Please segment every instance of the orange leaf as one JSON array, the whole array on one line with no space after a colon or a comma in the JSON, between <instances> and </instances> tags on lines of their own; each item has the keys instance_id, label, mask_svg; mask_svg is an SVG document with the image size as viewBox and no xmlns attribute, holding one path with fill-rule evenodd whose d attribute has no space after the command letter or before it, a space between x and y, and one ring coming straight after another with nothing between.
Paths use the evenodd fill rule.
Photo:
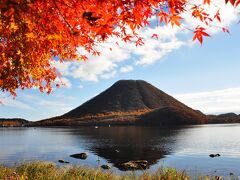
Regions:
<instances>
[{"instance_id":1,"label":"orange leaf","mask_svg":"<svg viewBox=\"0 0 240 180\"><path fill-rule=\"evenodd\" d=\"M172 26L173 26L175 25L180 26L180 20L183 18L177 15L174 15L170 17L170 21Z\"/></svg>"},{"instance_id":2,"label":"orange leaf","mask_svg":"<svg viewBox=\"0 0 240 180\"><path fill-rule=\"evenodd\" d=\"M194 32L194 34L193 41L197 39L200 43L201 44L202 44L203 38L203 36L205 36L209 37L210 35L209 34L205 32L205 28L199 27L197 27Z\"/></svg>"},{"instance_id":3,"label":"orange leaf","mask_svg":"<svg viewBox=\"0 0 240 180\"><path fill-rule=\"evenodd\" d=\"M230 34L230 32L227 28L223 27L222 30L225 34L226 33Z\"/></svg>"},{"instance_id":4,"label":"orange leaf","mask_svg":"<svg viewBox=\"0 0 240 180\"><path fill-rule=\"evenodd\" d=\"M158 39L158 35L157 34L153 34L151 37L151 38L155 38Z\"/></svg>"},{"instance_id":5,"label":"orange leaf","mask_svg":"<svg viewBox=\"0 0 240 180\"><path fill-rule=\"evenodd\" d=\"M212 0L204 0L204 4L206 4L210 5L211 1Z\"/></svg>"},{"instance_id":6,"label":"orange leaf","mask_svg":"<svg viewBox=\"0 0 240 180\"><path fill-rule=\"evenodd\" d=\"M216 17L218 21L221 22L221 20L219 10L218 10L214 16L215 19Z\"/></svg>"},{"instance_id":7,"label":"orange leaf","mask_svg":"<svg viewBox=\"0 0 240 180\"><path fill-rule=\"evenodd\" d=\"M235 5L236 8L240 3L240 0L238 0Z\"/></svg>"}]
</instances>

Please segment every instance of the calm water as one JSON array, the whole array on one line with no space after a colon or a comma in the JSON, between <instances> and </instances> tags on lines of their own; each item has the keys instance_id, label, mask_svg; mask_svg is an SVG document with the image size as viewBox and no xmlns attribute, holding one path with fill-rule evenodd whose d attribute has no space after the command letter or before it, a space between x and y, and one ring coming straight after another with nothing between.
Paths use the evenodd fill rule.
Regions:
<instances>
[{"instance_id":1,"label":"calm water","mask_svg":"<svg viewBox=\"0 0 240 180\"><path fill-rule=\"evenodd\" d=\"M200 173L212 175L216 174L221 175L228 175L231 171L236 175L240 175L240 124L232 125L211 125L191 126L173 129L165 129L149 127L100 127L96 129L92 127L66 128L0 128L0 164L11 165L25 161L42 160L57 162L60 158L75 164L97 167L107 163L113 166L113 171L122 173L118 168L118 163L127 161L143 159L148 161L151 165L149 171L153 171L162 166L169 167L175 167L179 169L185 169L190 173L195 175ZM82 152L87 152L89 156L86 160L80 160L69 157L69 155ZM222 157L212 158L208 157L212 153L219 153Z\"/></svg>"}]
</instances>

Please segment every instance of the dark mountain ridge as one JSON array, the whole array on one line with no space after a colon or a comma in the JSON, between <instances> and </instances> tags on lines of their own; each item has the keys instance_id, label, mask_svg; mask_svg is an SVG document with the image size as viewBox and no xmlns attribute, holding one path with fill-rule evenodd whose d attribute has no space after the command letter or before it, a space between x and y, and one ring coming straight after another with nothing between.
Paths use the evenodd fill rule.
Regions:
<instances>
[{"instance_id":1,"label":"dark mountain ridge","mask_svg":"<svg viewBox=\"0 0 240 180\"><path fill-rule=\"evenodd\" d=\"M148 113L146 113L140 116L140 120L136 124L151 125L161 126L178 125L186 125L203 124L207 122L207 116L202 113L198 112L200 111L193 110L189 108L173 107L166 107L158 109L152 111Z\"/></svg>"},{"instance_id":2,"label":"dark mountain ridge","mask_svg":"<svg viewBox=\"0 0 240 180\"><path fill-rule=\"evenodd\" d=\"M80 117L88 115L92 115L101 114L112 112L127 112L144 110L148 110L172 106L174 107L176 106L184 108L189 108L172 97L160 90L148 83L144 81L140 80L120 80L114 84L109 88L92 99L88 101L80 106L65 114L60 117L68 118Z\"/></svg>"},{"instance_id":3,"label":"dark mountain ridge","mask_svg":"<svg viewBox=\"0 0 240 180\"><path fill-rule=\"evenodd\" d=\"M10 126L24 126L28 124L30 122L24 119L18 118L0 118L0 127L3 126L1 127Z\"/></svg>"},{"instance_id":4,"label":"dark mountain ridge","mask_svg":"<svg viewBox=\"0 0 240 180\"><path fill-rule=\"evenodd\" d=\"M208 120L207 123L210 124L229 123L240 123L240 114L238 115L234 113L224 113L226 114L214 115L209 115L207 116Z\"/></svg>"}]
</instances>

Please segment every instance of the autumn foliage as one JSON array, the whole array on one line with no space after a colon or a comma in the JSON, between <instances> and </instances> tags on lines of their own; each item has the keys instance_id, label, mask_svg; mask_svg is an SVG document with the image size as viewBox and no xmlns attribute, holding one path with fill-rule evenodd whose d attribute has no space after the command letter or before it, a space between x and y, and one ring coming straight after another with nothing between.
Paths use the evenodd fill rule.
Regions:
<instances>
[{"instance_id":1,"label":"autumn foliage","mask_svg":"<svg viewBox=\"0 0 240 180\"><path fill-rule=\"evenodd\" d=\"M181 26L183 19L180 15L187 11L195 18L207 25L215 19L221 22L220 12L217 11L215 16L211 17L205 10L203 5L211 5L211 0L200 0L199 4L192 4L187 0L86 0L0 0L0 90L16 95L15 90L36 87L41 91L51 93L54 81L59 74L53 65L52 61L87 60L88 54L97 55L101 55L96 49L97 46L111 37L116 37L126 42L133 41L138 45L142 45L144 41L141 36L137 34L137 30L150 25L150 18L154 16L158 18L159 25L166 24L170 24L173 26ZM193 31L194 33L193 38L202 43L203 36L209 36L204 27L198 26ZM240 0L225 0L235 6L239 6ZM222 27L224 32L228 32L228 28ZM152 38L157 38L158 34L154 34ZM187 6L192 8L186 8ZM54 85L59 86L59 84Z\"/></svg>"}]
</instances>

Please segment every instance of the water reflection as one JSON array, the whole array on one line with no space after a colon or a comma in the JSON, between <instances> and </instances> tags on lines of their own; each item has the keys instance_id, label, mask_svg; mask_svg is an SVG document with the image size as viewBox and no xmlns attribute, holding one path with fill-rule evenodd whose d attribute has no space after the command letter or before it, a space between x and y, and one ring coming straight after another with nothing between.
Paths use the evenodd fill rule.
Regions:
<instances>
[{"instance_id":1,"label":"water reflection","mask_svg":"<svg viewBox=\"0 0 240 180\"><path fill-rule=\"evenodd\" d=\"M232 125L214 125L192 126L177 128L171 128L137 127L132 126L128 127L100 127L96 129L92 127L62 128L0 128L0 164L13 165L18 162L37 160L43 160L52 161L58 163L58 159L64 159L72 164L85 165L94 167L98 167L107 163L112 166L112 170L119 172L119 163L134 160L147 160L150 165L150 171L155 170L164 163L165 166L175 167L179 169L183 169L195 173L197 171L204 173L215 173L219 175L226 175L232 172L240 174L238 169L240 162L240 124ZM82 152L87 152L89 157L85 160L81 160L70 157L71 154L81 153ZM211 153L218 153L222 156L218 158L208 158Z\"/></svg>"},{"instance_id":2,"label":"water reflection","mask_svg":"<svg viewBox=\"0 0 240 180\"><path fill-rule=\"evenodd\" d=\"M133 160L147 160L150 165L156 164L158 161L160 159L171 153L171 146L169 146L169 141L179 132L175 129L163 129L157 128L137 127L131 126L133 127L101 127L97 129L87 128L79 133L83 135L86 142L86 149L95 154L105 159L110 163L119 168L119 164L122 163ZM74 136L77 134L74 132Z\"/></svg>"},{"instance_id":3,"label":"water reflection","mask_svg":"<svg viewBox=\"0 0 240 180\"><path fill-rule=\"evenodd\" d=\"M97 129L93 127L65 128L4 128L0 129L0 149L1 147L0 157L1 163L9 164L10 165L20 161L43 160L47 160L56 162L60 159L64 159L73 163L93 166L97 166L99 164L95 161L100 158L102 163L107 162L118 168L120 163L122 163L133 160L147 160L150 165L156 164L159 159L163 158L171 153L171 148L174 143L173 139L177 136L178 132L176 129L167 129L140 127L130 126L132 127L101 127ZM68 156L72 154L79 153L81 152L88 152L90 157L85 161L79 161Z\"/></svg>"}]
</instances>

